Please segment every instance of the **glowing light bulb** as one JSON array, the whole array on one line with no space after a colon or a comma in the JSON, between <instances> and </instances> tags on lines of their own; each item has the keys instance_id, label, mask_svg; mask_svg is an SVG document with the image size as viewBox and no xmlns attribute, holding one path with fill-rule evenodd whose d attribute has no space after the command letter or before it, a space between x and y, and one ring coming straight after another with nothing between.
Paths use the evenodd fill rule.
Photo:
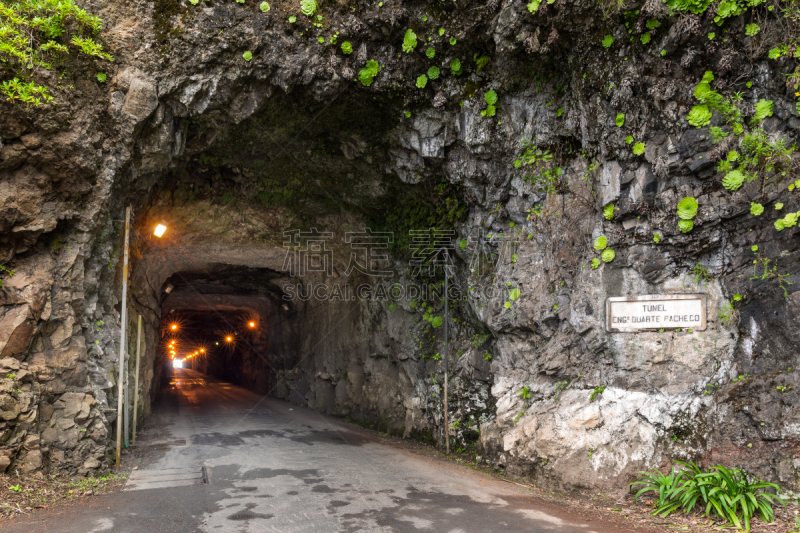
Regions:
<instances>
[{"instance_id":1,"label":"glowing light bulb","mask_svg":"<svg viewBox=\"0 0 800 533\"><path fill-rule=\"evenodd\" d=\"M164 234L167 228L165 225L161 224L157 224L157 225L154 231L154 235L157 237L161 238Z\"/></svg>"}]
</instances>

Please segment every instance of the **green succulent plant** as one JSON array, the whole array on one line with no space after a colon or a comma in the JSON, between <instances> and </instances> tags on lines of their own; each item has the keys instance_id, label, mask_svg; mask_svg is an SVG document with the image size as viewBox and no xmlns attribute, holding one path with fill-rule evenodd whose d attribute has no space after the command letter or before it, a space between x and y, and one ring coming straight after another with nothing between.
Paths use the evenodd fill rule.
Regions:
<instances>
[{"instance_id":1,"label":"green succulent plant","mask_svg":"<svg viewBox=\"0 0 800 533\"><path fill-rule=\"evenodd\" d=\"M307 16L310 17L316 13L317 9L317 4L316 0L301 0L300 4L302 13Z\"/></svg>"},{"instance_id":2,"label":"green succulent plant","mask_svg":"<svg viewBox=\"0 0 800 533\"><path fill-rule=\"evenodd\" d=\"M723 186L727 189L731 191L735 191L739 189L742 185L745 179L745 175L741 171L737 170L734 170L727 173L724 177L722 181Z\"/></svg>"},{"instance_id":3,"label":"green succulent plant","mask_svg":"<svg viewBox=\"0 0 800 533\"><path fill-rule=\"evenodd\" d=\"M645 143L639 142L638 142L634 144L633 151L634 155L641 156L645 151Z\"/></svg>"},{"instance_id":4,"label":"green succulent plant","mask_svg":"<svg viewBox=\"0 0 800 533\"><path fill-rule=\"evenodd\" d=\"M463 73L462 65L460 59L456 58L450 62L450 66L451 72L454 76L458 76Z\"/></svg>"},{"instance_id":5,"label":"green succulent plant","mask_svg":"<svg viewBox=\"0 0 800 533\"><path fill-rule=\"evenodd\" d=\"M659 233L654 233L653 236L653 240L656 244L660 243L661 239L661 237Z\"/></svg>"},{"instance_id":6,"label":"green succulent plant","mask_svg":"<svg viewBox=\"0 0 800 533\"><path fill-rule=\"evenodd\" d=\"M426 87L428 79L426 75L423 74L416 79L416 87L422 89Z\"/></svg>"},{"instance_id":7,"label":"green succulent plant","mask_svg":"<svg viewBox=\"0 0 800 533\"><path fill-rule=\"evenodd\" d=\"M351 43L347 41L345 41L341 44L341 48L342 52L346 55L349 55L353 53L353 48Z\"/></svg>"},{"instance_id":8,"label":"green succulent plant","mask_svg":"<svg viewBox=\"0 0 800 533\"><path fill-rule=\"evenodd\" d=\"M430 47L425 51L426 55L429 59L433 59L435 56L435 49L431 47Z\"/></svg>"},{"instance_id":9,"label":"green succulent plant","mask_svg":"<svg viewBox=\"0 0 800 533\"><path fill-rule=\"evenodd\" d=\"M615 207L613 204L609 204L604 207L603 211L603 215L606 220L612 220L614 216L614 213Z\"/></svg>"},{"instance_id":10,"label":"green succulent plant","mask_svg":"<svg viewBox=\"0 0 800 533\"><path fill-rule=\"evenodd\" d=\"M607 263L612 262L615 257L615 252L611 249L607 249L602 252L601 257L602 261L606 262Z\"/></svg>"},{"instance_id":11,"label":"green succulent plant","mask_svg":"<svg viewBox=\"0 0 800 533\"><path fill-rule=\"evenodd\" d=\"M678 228L682 233L686 233L690 232L693 228L695 223L691 220L682 220L684 219L680 220L678 224Z\"/></svg>"},{"instance_id":12,"label":"green succulent plant","mask_svg":"<svg viewBox=\"0 0 800 533\"><path fill-rule=\"evenodd\" d=\"M249 61L248 62L252 60L252 52L248 50L249 51L245 51L242 56L245 61Z\"/></svg>"},{"instance_id":13,"label":"green succulent plant","mask_svg":"<svg viewBox=\"0 0 800 533\"><path fill-rule=\"evenodd\" d=\"M593 258L591 262L591 268L594 269L598 269L601 264L601 263L600 259L596 258Z\"/></svg>"},{"instance_id":14,"label":"green succulent plant","mask_svg":"<svg viewBox=\"0 0 800 533\"><path fill-rule=\"evenodd\" d=\"M751 208L750 213L755 216L759 216L760 215L764 212L764 208L762 204L754 203L756 202L751 202Z\"/></svg>"},{"instance_id":15,"label":"green succulent plant","mask_svg":"<svg viewBox=\"0 0 800 533\"><path fill-rule=\"evenodd\" d=\"M260 10L265 13L269 11L270 11L270 5L269 3L265 1L260 4Z\"/></svg>"},{"instance_id":16,"label":"green succulent plant","mask_svg":"<svg viewBox=\"0 0 800 533\"><path fill-rule=\"evenodd\" d=\"M614 42L614 37L611 35L606 35L602 40L601 42L602 46L606 48L610 48Z\"/></svg>"},{"instance_id":17,"label":"green succulent plant","mask_svg":"<svg viewBox=\"0 0 800 533\"><path fill-rule=\"evenodd\" d=\"M599 251L604 250L607 246L607 239L606 237L601 235L595 239L593 246L595 250Z\"/></svg>"},{"instance_id":18,"label":"green succulent plant","mask_svg":"<svg viewBox=\"0 0 800 533\"><path fill-rule=\"evenodd\" d=\"M380 70L380 66L377 61L373 60L368 60L365 65L365 67L361 68L358 74L358 78L362 85L366 86L370 86Z\"/></svg>"},{"instance_id":19,"label":"green succulent plant","mask_svg":"<svg viewBox=\"0 0 800 533\"><path fill-rule=\"evenodd\" d=\"M103 83L106 81L107 77L107 76L105 73L101 72L99 73L97 73L96 78L98 81L98 82Z\"/></svg>"},{"instance_id":20,"label":"green succulent plant","mask_svg":"<svg viewBox=\"0 0 800 533\"><path fill-rule=\"evenodd\" d=\"M696 216L698 208L698 203L696 199L692 197L684 197L677 205L677 213L679 217L683 220L691 220Z\"/></svg>"},{"instance_id":21,"label":"green succulent plant","mask_svg":"<svg viewBox=\"0 0 800 533\"><path fill-rule=\"evenodd\" d=\"M710 122L712 117L712 113L706 105L697 105L692 108L687 118L688 123L697 128L701 128L708 125Z\"/></svg>"},{"instance_id":22,"label":"green succulent plant","mask_svg":"<svg viewBox=\"0 0 800 533\"><path fill-rule=\"evenodd\" d=\"M412 29L408 29L404 36L402 46L402 50L407 53L411 53L415 49L417 45L417 36Z\"/></svg>"},{"instance_id":23,"label":"green succulent plant","mask_svg":"<svg viewBox=\"0 0 800 533\"><path fill-rule=\"evenodd\" d=\"M439 78L440 73L440 69L435 66L433 66L428 69L427 74L428 78L434 80Z\"/></svg>"},{"instance_id":24,"label":"green succulent plant","mask_svg":"<svg viewBox=\"0 0 800 533\"><path fill-rule=\"evenodd\" d=\"M520 290L517 288L513 288L508 292L509 296L510 301L517 301L520 295Z\"/></svg>"},{"instance_id":25,"label":"green succulent plant","mask_svg":"<svg viewBox=\"0 0 800 533\"><path fill-rule=\"evenodd\" d=\"M651 37L650 33L645 32L647 33L643 33L640 37L640 41L643 45L647 44L651 41Z\"/></svg>"},{"instance_id":26,"label":"green succulent plant","mask_svg":"<svg viewBox=\"0 0 800 533\"><path fill-rule=\"evenodd\" d=\"M624 113L618 113L616 116L615 123L617 127L621 127L624 125L625 121L625 117Z\"/></svg>"}]
</instances>

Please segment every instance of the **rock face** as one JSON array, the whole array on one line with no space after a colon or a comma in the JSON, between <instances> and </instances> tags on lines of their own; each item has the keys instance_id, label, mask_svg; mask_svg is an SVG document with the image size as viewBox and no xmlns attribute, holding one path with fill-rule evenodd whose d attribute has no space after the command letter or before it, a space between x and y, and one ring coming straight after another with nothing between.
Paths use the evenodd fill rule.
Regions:
<instances>
[{"instance_id":1,"label":"rock face","mask_svg":"<svg viewBox=\"0 0 800 533\"><path fill-rule=\"evenodd\" d=\"M800 127L793 89L782 84L794 60L768 51L781 44L769 26L779 14L764 11L763 32L745 38L745 15L726 20L727 40L709 17L672 14L658 1L603 10L592 2L540 4L533 14L523 2L458 2L433 11L416 2L350 8L320 2L320 19L303 16L298 5L282 3L263 13L256 3L227 0L194 6L170 0L102 7L103 42L115 57L105 83L95 82L96 63L71 63L72 90L59 89L53 103L36 108L0 101L0 402L0 467L86 474L108 466L117 401L122 224L125 205L134 205L128 354L136 351L136 314L144 317L140 420L146 417L170 360L162 338L165 322L182 313L202 321L258 319L245 344L198 363L196 367L270 394L389 432L441 444L447 430L455 446L508 471L570 485L624 485L637 470L667 466L673 458L738 466L797 491L800 472L798 408L800 313L797 225L784 217L798 211L796 156L789 150ZM604 324L607 297L704 292L708 302L708 329L610 334ZM427 276L416 229L449 229L454 269L448 327L449 427L443 416L444 331L442 298L408 292L409 286L442 291L442 269ZM330 268L300 274L286 262L309 229L329 233ZM712 120L695 128L686 121L707 71L714 72L708 88L738 111L714 103ZM354 268L354 233L391 232L376 261ZM698 200L692 230L681 231L676 206L686 196ZM752 174L741 187L724 187L722 179L738 165ZM602 235L615 256L606 263L592 244ZM167 239L149 238L154 223L169 224ZM312 292L319 285L339 287L348 298ZM410 27L417 33L417 47L401 46ZM377 75L362 72L369 59L378 62ZM765 207L762 215L751 214L752 203Z\"/></svg>"}]
</instances>

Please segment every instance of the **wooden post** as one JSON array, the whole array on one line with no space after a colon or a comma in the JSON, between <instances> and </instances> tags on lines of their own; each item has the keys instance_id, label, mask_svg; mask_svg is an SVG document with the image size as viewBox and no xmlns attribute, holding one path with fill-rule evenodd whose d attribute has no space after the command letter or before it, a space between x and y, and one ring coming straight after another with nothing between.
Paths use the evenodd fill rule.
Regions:
<instances>
[{"instance_id":1,"label":"wooden post","mask_svg":"<svg viewBox=\"0 0 800 533\"><path fill-rule=\"evenodd\" d=\"M117 421L116 458L116 468L120 469L122 437L123 407L123 391L124 367L126 347L127 313L127 284L129 253L129 237L131 208L129 205L126 209L124 245L123 252L122 291L121 316L121 327L119 356L118 379L118 398Z\"/></svg>"},{"instance_id":2,"label":"wooden post","mask_svg":"<svg viewBox=\"0 0 800 533\"><path fill-rule=\"evenodd\" d=\"M449 435L448 410L448 328L449 324L448 307L448 265L445 263L445 316L444 320L445 324L444 333L444 418L446 442L446 453L450 454Z\"/></svg>"},{"instance_id":3,"label":"wooden post","mask_svg":"<svg viewBox=\"0 0 800 533\"><path fill-rule=\"evenodd\" d=\"M134 392L133 414L132 437L132 444L135 444L136 437L137 419L138 391L140 364L141 336L142 336L142 316L138 315L137 334L137 345L136 358Z\"/></svg>"}]
</instances>

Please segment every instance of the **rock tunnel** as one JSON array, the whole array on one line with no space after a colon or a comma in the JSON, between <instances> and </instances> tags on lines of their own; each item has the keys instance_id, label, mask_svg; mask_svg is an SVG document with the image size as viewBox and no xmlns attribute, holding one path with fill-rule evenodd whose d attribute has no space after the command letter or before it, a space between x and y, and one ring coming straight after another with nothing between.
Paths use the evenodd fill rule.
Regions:
<instances>
[{"instance_id":1,"label":"rock tunnel","mask_svg":"<svg viewBox=\"0 0 800 533\"><path fill-rule=\"evenodd\" d=\"M456 2L431 9L413 1L385 7L326 5L327 21L318 23L276 1L269 12L229 0L203 6L162 0L100 8L115 61L74 60L75 85L46 106L0 101L0 371L10 379L0 398L0 466L89 475L113 460L120 351L129 376L135 370L138 318L142 318L139 421L147 420L176 358L197 371L384 432L441 446L446 434L475 461L568 485L625 485L638 470L669 465L676 456L710 462L739 461L760 476L797 489L800 458L783 452L798 442L799 245L796 153L798 112L768 45L742 53L739 41L708 47L712 21L669 15L646 3L636 12L585 16L592 7L545 3L537 15L523 2ZM703 295L705 326L618 331L606 324L611 298ZM686 121L699 83L736 103L742 134L717 109L700 128ZM126 325L120 322L125 209L132 208ZM728 172L746 159L760 177L733 184ZM435 251L444 246L450 267L447 316L444 312L444 274ZM442 395L445 355L448 362L450 426L445 428ZM754 144L777 155L767 163L749 150ZM161 238L152 233L157 223L169 228ZM127 330L125 351L120 346L120 327ZM642 48L652 38L659 51Z\"/></svg>"}]
</instances>

